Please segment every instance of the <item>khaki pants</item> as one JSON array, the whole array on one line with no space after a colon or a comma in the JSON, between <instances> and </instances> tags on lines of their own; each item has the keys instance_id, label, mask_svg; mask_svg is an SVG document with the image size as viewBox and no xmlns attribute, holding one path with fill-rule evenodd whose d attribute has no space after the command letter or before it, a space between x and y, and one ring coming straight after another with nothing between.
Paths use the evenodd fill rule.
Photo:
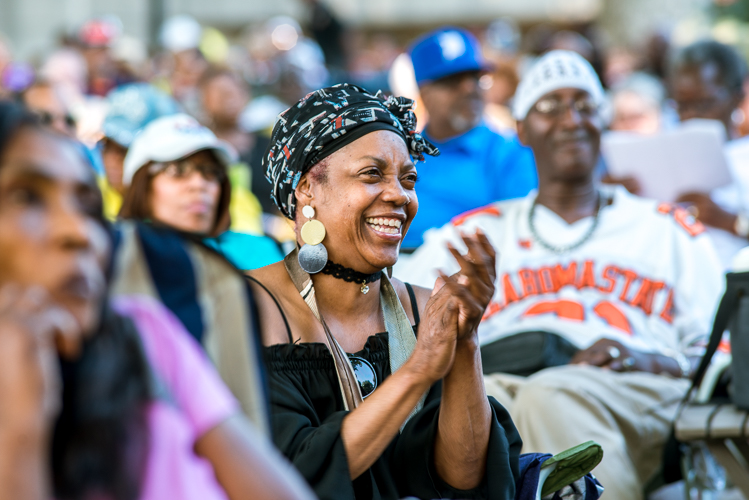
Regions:
<instances>
[{"instance_id":1,"label":"khaki pants","mask_svg":"<svg viewBox=\"0 0 749 500\"><path fill-rule=\"evenodd\" d=\"M604 498L610 500L642 500L645 484L660 470L663 447L668 436L678 403L689 387L688 381L665 376L642 373L617 373L594 367L569 365L544 370L527 378L498 373L484 377L487 394L496 398L510 413L522 437L524 453L543 452L555 454L589 440L597 441L604 449L604 458L594 472L605 488Z\"/></svg>"}]
</instances>

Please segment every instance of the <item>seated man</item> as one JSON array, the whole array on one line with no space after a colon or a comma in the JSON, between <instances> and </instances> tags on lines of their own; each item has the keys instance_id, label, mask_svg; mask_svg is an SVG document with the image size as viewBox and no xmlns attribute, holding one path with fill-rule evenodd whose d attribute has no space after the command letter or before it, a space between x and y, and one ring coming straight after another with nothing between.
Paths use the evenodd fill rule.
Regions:
<instances>
[{"instance_id":1,"label":"seated man","mask_svg":"<svg viewBox=\"0 0 749 500\"><path fill-rule=\"evenodd\" d=\"M605 498L620 500L643 498L643 486L659 468L663 448L677 404L687 388L693 360L701 354L721 290L721 266L702 225L681 209L630 195L624 188L596 184L593 174L598 156L603 120L599 111L603 98L602 86L589 64L575 53L554 50L539 60L521 83L513 105L520 140L534 151L540 188L523 199L496 203L454 219L451 225L426 233L425 244L395 271L400 280L431 287L440 270L455 272L446 241L460 248L458 233L482 230L498 251L496 294L479 328L486 391L508 408L524 441L524 452L557 452L591 438L604 448L604 462L594 471L606 488Z\"/></svg>"}]
</instances>

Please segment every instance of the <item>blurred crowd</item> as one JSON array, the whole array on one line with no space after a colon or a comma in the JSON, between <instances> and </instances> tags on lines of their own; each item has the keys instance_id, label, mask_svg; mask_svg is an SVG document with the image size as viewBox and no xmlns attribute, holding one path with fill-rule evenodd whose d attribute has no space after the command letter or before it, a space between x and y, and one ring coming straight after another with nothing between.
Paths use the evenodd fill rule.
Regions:
<instances>
[{"instance_id":1,"label":"blurred crowd","mask_svg":"<svg viewBox=\"0 0 749 500\"><path fill-rule=\"evenodd\" d=\"M516 124L509 108L520 77L538 56L555 49L573 50L592 64L608 93L611 116L609 130L654 134L678 126L679 113L668 72L669 58L674 55L667 33L655 33L636 47L614 46L592 25L567 30L543 23L524 29L507 17L472 30L486 64L477 73L476 88L436 96L432 82L418 81L407 48L418 33L410 35L363 31L345 27L322 2L309 2L310 18L304 27L290 17L276 17L229 36L184 14L165 20L154 47L125 33L118 17L102 16L88 21L76 32L61 36L59 46L32 65L14 58L7 44L0 46L0 96L22 101L58 131L81 140L100 177L108 217L114 219L120 211L124 189L122 172L125 155L137 133L156 118L179 113L190 115L233 149L230 175L234 189L231 206L232 231L269 236L282 243L293 237L270 200L271 188L260 165L277 115L314 89L345 81L372 90L415 99L420 129L430 120L432 139L439 142L473 128L473 121L512 141ZM424 187L421 214L404 245L405 250L417 248L424 232L477 205L526 194L534 185L533 172L520 172L518 179L505 177L518 159L502 160L506 172L484 174L502 179L506 192L490 193L445 207L439 185ZM734 138L749 132L748 107L742 87L734 90L738 100L730 111L729 135ZM636 179L609 179L603 166L600 172L604 179L624 184L637 193ZM423 180L443 184L444 175L435 173ZM706 222L716 225L709 206L704 208ZM440 127L462 115L465 123ZM438 161L428 169L439 171Z\"/></svg>"},{"instance_id":2,"label":"blurred crowd","mask_svg":"<svg viewBox=\"0 0 749 500\"><path fill-rule=\"evenodd\" d=\"M546 476L555 478L546 499L646 498L681 399L704 351L727 270L749 241L749 81L745 57L735 48L710 39L673 47L668 33L654 33L638 46L613 46L594 25L558 27L546 23L525 27L506 17L481 26L393 34L347 28L323 2L310 0L307 24L282 15L229 35L183 14L165 20L153 47L127 34L116 16L92 18L34 64L15 59L8 45L0 44L0 221L0 395L24 403L0 413L0 477L23 499L246 498L540 498ZM730 181L717 189L685 191L672 201L642 198L642 178L613 174L600 146L607 133L657 138L694 118L716 122ZM557 475L539 473L542 462L561 452Z\"/></svg>"}]
</instances>

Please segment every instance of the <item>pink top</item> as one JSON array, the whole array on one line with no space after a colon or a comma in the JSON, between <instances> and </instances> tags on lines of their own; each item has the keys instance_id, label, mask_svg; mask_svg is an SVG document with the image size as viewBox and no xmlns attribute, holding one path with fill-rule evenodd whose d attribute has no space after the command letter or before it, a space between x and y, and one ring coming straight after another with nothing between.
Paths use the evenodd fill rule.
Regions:
<instances>
[{"instance_id":1,"label":"pink top","mask_svg":"<svg viewBox=\"0 0 749 500\"><path fill-rule=\"evenodd\" d=\"M221 380L200 346L189 334L176 317L160 303L148 297L130 296L113 299L113 308L119 313L132 319L138 330L157 382L159 397L148 409L149 446L148 459L141 489L140 500L161 500L171 498L185 500L226 500L227 496L217 481L210 463L193 452L197 440L220 423L240 411L238 404Z\"/></svg>"}]
</instances>

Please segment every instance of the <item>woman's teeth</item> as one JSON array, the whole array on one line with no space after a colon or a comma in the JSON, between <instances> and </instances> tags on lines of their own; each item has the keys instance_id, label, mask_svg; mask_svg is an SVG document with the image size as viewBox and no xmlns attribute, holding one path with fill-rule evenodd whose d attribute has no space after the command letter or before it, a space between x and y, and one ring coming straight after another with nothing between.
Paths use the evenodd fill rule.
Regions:
<instances>
[{"instance_id":1,"label":"woman's teeth","mask_svg":"<svg viewBox=\"0 0 749 500\"><path fill-rule=\"evenodd\" d=\"M367 218L366 222L372 226L376 231L381 232L387 234L400 234L400 230L402 222L398 219L380 218Z\"/></svg>"}]
</instances>

